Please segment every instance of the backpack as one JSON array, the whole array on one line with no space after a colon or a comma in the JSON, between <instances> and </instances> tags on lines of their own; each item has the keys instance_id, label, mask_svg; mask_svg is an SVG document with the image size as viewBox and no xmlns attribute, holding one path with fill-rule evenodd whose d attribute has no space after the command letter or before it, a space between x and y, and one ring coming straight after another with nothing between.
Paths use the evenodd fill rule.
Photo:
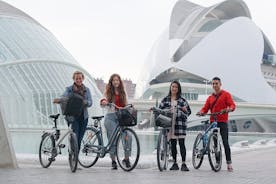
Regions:
<instances>
[{"instance_id":1,"label":"backpack","mask_svg":"<svg viewBox=\"0 0 276 184\"><path fill-rule=\"evenodd\" d=\"M83 111L84 107L83 101L84 101L83 97L80 95L76 93L73 93L69 95L63 103L61 103L62 114L68 116L80 116Z\"/></svg>"}]
</instances>

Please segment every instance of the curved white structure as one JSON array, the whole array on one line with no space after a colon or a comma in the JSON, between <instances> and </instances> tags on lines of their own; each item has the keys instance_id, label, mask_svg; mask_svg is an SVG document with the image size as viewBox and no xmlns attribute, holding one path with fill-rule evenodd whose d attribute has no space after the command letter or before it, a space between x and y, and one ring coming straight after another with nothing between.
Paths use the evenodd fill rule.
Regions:
<instances>
[{"instance_id":1,"label":"curved white structure","mask_svg":"<svg viewBox=\"0 0 276 184\"><path fill-rule=\"evenodd\" d=\"M276 104L276 92L268 83L268 81L264 78L262 69L264 64L268 67L273 67L265 62L267 56L271 56L275 55L274 50L266 37L258 27L252 22L249 10L244 2L240 0L228 0L210 7L206 8L184 0L179 0L176 4L172 12L169 30L166 30L153 47L145 64L144 73L142 74L139 93L154 93L153 89L155 85L171 81L177 79L186 83L195 84L200 84L204 87L205 85L204 80L210 80L215 76L219 76L222 80L224 89L228 90L234 95L235 99L248 102L270 104ZM145 75L146 67L149 74ZM187 92L187 88L183 90ZM190 91L195 90L190 88Z\"/></svg>"},{"instance_id":2,"label":"curved white structure","mask_svg":"<svg viewBox=\"0 0 276 184\"><path fill-rule=\"evenodd\" d=\"M85 84L90 88L93 100L97 102L101 95L93 79L77 62L71 55L49 31L23 12L1 1L0 2L0 89L0 104L2 108L4 118L10 128L41 128L52 127L52 122L49 118L50 113L51 114L60 112L59 106L52 104L52 100L60 96L64 91L66 86L72 84L72 75L75 70L79 70L85 73ZM97 109L94 104L94 107L89 109L95 113Z\"/></svg>"}]
</instances>

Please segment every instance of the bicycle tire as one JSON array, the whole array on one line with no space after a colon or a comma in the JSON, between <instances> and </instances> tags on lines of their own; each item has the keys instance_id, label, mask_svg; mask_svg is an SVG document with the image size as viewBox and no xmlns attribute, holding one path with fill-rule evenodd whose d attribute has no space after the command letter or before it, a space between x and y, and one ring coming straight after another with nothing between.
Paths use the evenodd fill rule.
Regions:
<instances>
[{"instance_id":1,"label":"bicycle tire","mask_svg":"<svg viewBox=\"0 0 276 184\"><path fill-rule=\"evenodd\" d=\"M79 162L82 167L87 168L91 167L96 164L97 161L99 157L99 153L94 153L94 152L89 150L90 147L95 146L101 146L102 144L100 137L99 133L98 135L98 130L92 127L87 127L84 136L81 142L81 144L79 156Z\"/></svg>"},{"instance_id":2,"label":"bicycle tire","mask_svg":"<svg viewBox=\"0 0 276 184\"><path fill-rule=\"evenodd\" d=\"M210 165L213 171L217 172L221 169L222 161L222 157L221 144L219 140L218 139L218 133L214 133L214 132L210 134L208 142L208 156ZM215 141L217 141L217 146L215 146ZM213 158L214 155L214 160Z\"/></svg>"},{"instance_id":3,"label":"bicycle tire","mask_svg":"<svg viewBox=\"0 0 276 184\"><path fill-rule=\"evenodd\" d=\"M133 170L136 166L138 162L140 155L140 145L138 137L136 133L132 129L128 128L123 128L123 129L118 135L116 141L116 149L117 161L120 167L125 171L129 171ZM126 158L127 156L130 165L127 165L124 161ZM128 155L128 156L125 155L129 154ZM128 148L126 147L129 146ZM125 153L128 152L130 153Z\"/></svg>"},{"instance_id":4,"label":"bicycle tire","mask_svg":"<svg viewBox=\"0 0 276 184\"><path fill-rule=\"evenodd\" d=\"M158 168L162 173L162 171L167 169L168 163L168 151L169 147L168 143L167 138L164 134L164 130L161 130L158 137L157 148L157 162Z\"/></svg>"},{"instance_id":5,"label":"bicycle tire","mask_svg":"<svg viewBox=\"0 0 276 184\"><path fill-rule=\"evenodd\" d=\"M52 162L53 150L55 146L55 141L53 135L49 133L44 133L42 136L42 137L39 148L39 159L40 163L43 168L48 168L51 164ZM47 143L51 144L46 148L45 147L45 141L50 141ZM47 156L44 160L43 155L45 155ZM44 154L47 153L51 155Z\"/></svg>"},{"instance_id":6,"label":"bicycle tire","mask_svg":"<svg viewBox=\"0 0 276 184\"><path fill-rule=\"evenodd\" d=\"M71 132L68 137L69 139L68 144L69 152L68 157L69 161L69 165L72 172L75 172L77 168L78 162L78 144L76 134L73 132Z\"/></svg>"},{"instance_id":7,"label":"bicycle tire","mask_svg":"<svg viewBox=\"0 0 276 184\"><path fill-rule=\"evenodd\" d=\"M192 160L193 166L195 169L199 169L203 161L204 155L203 151L204 149L202 135L203 137L202 133L198 133L198 134L193 145Z\"/></svg>"}]
</instances>

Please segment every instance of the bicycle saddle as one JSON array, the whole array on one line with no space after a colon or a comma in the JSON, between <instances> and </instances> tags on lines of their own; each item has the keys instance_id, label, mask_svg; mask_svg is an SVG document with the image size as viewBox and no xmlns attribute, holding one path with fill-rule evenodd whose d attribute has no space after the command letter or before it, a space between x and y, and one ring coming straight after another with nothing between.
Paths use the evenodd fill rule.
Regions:
<instances>
[{"instance_id":1,"label":"bicycle saddle","mask_svg":"<svg viewBox=\"0 0 276 184\"><path fill-rule=\"evenodd\" d=\"M55 114L57 115L50 115L49 117L54 119L58 119L58 118L60 114Z\"/></svg>"},{"instance_id":2,"label":"bicycle saddle","mask_svg":"<svg viewBox=\"0 0 276 184\"><path fill-rule=\"evenodd\" d=\"M96 119L100 121L104 116L92 116L92 119Z\"/></svg>"}]
</instances>

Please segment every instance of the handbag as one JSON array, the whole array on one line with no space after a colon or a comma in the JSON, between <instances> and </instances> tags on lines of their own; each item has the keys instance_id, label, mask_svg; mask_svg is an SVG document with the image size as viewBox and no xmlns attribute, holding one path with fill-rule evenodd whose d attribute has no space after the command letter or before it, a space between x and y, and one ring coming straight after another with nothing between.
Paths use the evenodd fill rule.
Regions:
<instances>
[{"instance_id":1,"label":"handbag","mask_svg":"<svg viewBox=\"0 0 276 184\"><path fill-rule=\"evenodd\" d=\"M159 114L156 118L155 120L156 126L163 127L163 128L167 128L172 126L172 118L164 115L163 114Z\"/></svg>"},{"instance_id":2,"label":"handbag","mask_svg":"<svg viewBox=\"0 0 276 184\"><path fill-rule=\"evenodd\" d=\"M133 126L137 125L137 110L135 108L131 107L130 108L124 109L118 109L115 114L116 114L118 121L120 126Z\"/></svg>"}]
</instances>

